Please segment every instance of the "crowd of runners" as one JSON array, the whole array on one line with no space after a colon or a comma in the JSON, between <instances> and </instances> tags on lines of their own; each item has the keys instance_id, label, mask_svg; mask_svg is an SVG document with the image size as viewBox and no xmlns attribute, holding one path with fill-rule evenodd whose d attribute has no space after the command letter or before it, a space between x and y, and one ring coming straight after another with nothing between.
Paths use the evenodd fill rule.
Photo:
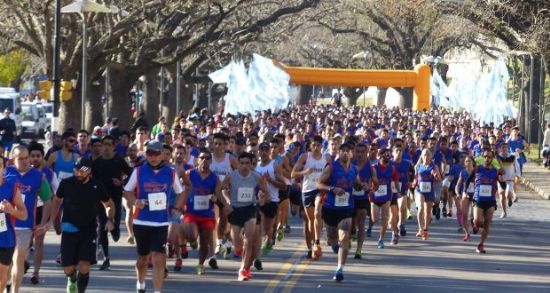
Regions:
<instances>
[{"instance_id":1,"label":"crowd of runners","mask_svg":"<svg viewBox=\"0 0 550 293\"><path fill-rule=\"evenodd\" d=\"M171 124L162 117L150 128L144 120L138 120L131 131L120 130L113 119L91 131L67 129L60 135L52 134L44 145L34 141L5 150L5 159L0 161L0 198L0 291L19 292L24 274L30 269L32 284L39 285L45 235L51 228L62 237L57 258L67 277L67 292L85 292L98 248L103 256L99 270L108 270L111 263L109 236L117 243L121 235L121 221L128 232L127 242L136 246L136 291L145 292L148 267L152 267L153 292L161 292L164 279L172 267L166 258L174 258L173 270L180 271L189 249L198 249L196 273L203 276L208 268L217 271L219 258L237 258L242 261L235 278L243 282L252 278L251 268L262 270L262 261L291 230L289 216L302 217L307 257L318 261L328 249L337 254L338 259L333 279L340 283L344 278L344 266L351 249L354 259L361 259L366 237L376 238L377 249L384 249L386 242L396 245L415 235L425 240L430 240L430 223L441 218L456 218L457 228L467 242L479 233L477 253L486 253L485 247L494 214L498 207L502 219L516 200L515 188L529 147L512 120L500 125L480 125L467 113L450 112L445 110L416 111L401 109L303 105L290 107L275 113L268 111L236 116L208 115L207 111L178 116ZM379 235L372 235L374 224L379 226ZM34 249L33 259L27 256Z\"/></svg>"}]
</instances>

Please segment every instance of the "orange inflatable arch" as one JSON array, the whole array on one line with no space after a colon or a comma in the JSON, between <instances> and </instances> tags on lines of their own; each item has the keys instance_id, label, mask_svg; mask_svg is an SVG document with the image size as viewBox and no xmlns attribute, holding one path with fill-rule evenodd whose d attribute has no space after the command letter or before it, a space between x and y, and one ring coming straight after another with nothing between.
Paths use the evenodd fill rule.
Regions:
<instances>
[{"instance_id":1,"label":"orange inflatable arch","mask_svg":"<svg viewBox=\"0 0 550 293\"><path fill-rule=\"evenodd\" d=\"M345 69L314 68L302 67L289 67L277 62L273 62L290 75L290 83L301 85L340 86L361 87L366 86L389 87L412 87L414 92L413 101L413 110L420 110L429 109L430 105L430 77L431 71L429 66L424 64L417 65L414 70L367 70Z\"/></svg>"}]
</instances>

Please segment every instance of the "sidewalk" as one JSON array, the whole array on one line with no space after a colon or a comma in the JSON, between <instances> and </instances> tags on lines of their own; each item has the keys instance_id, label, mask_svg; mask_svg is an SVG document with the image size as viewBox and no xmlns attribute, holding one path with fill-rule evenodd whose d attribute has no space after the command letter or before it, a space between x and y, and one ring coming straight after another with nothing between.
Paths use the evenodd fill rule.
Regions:
<instances>
[{"instance_id":1,"label":"sidewalk","mask_svg":"<svg viewBox=\"0 0 550 293\"><path fill-rule=\"evenodd\" d=\"M544 168L533 162L527 162L523 167L523 174L522 183L529 189L535 192L544 199L550 199L550 170Z\"/></svg>"}]
</instances>

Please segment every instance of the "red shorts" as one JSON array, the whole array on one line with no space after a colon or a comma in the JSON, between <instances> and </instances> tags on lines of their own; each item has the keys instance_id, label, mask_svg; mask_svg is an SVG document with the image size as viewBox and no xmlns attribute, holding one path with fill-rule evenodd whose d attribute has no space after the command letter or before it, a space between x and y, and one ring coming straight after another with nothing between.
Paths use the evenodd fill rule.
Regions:
<instances>
[{"instance_id":1,"label":"red shorts","mask_svg":"<svg viewBox=\"0 0 550 293\"><path fill-rule=\"evenodd\" d=\"M213 230L214 229L216 225L216 221L214 217L207 217L198 215L194 215L189 213L186 213L184 217L184 224L196 223L199 229L209 230Z\"/></svg>"}]
</instances>

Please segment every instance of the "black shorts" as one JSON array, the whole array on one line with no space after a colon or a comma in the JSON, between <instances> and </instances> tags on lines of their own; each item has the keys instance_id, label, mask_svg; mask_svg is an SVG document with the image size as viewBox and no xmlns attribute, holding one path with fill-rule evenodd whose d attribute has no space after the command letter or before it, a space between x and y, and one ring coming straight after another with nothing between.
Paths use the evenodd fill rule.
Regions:
<instances>
[{"instance_id":1,"label":"black shorts","mask_svg":"<svg viewBox=\"0 0 550 293\"><path fill-rule=\"evenodd\" d=\"M143 256L149 255L150 252L166 253L166 244L168 232L168 226L147 226L134 224L133 228L135 239L138 255Z\"/></svg>"},{"instance_id":2,"label":"black shorts","mask_svg":"<svg viewBox=\"0 0 550 293\"><path fill-rule=\"evenodd\" d=\"M259 210L263 213L265 217L270 218L275 218L277 215L278 208L278 204L275 202L270 202L268 203L267 203L262 206L260 206Z\"/></svg>"},{"instance_id":3,"label":"black shorts","mask_svg":"<svg viewBox=\"0 0 550 293\"><path fill-rule=\"evenodd\" d=\"M39 207L37 207L36 210L35 218L35 222L37 225L41 225L40 224L42 220L43 210L43 206Z\"/></svg>"},{"instance_id":4,"label":"black shorts","mask_svg":"<svg viewBox=\"0 0 550 293\"><path fill-rule=\"evenodd\" d=\"M279 189L278 196L279 194L279 200L282 201L283 201L289 198L289 192L290 186L286 186L288 187L285 189Z\"/></svg>"},{"instance_id":5,"label":"black shorts","mask_svg":"<svg viewBox=\"0 0 550 293\"><path fill-rule=\"evenodd\" d=\"M288 196L291 203L291 204L299 206L302 206L302 195L301 190L296 188L293 186L289 186L288 191Z\"/></svg>"},{"instance_id":6,"label":"black shorts","mask_svg":"<svg viewBox=\"0 0 550 293\"><path fill-rule=\"evenodd\" d=\"M302 203L305 208L314 207L315 205L315 200L317 196L321 196L321 194L319 190L311 190L313 191L306 192L302 192Z\"/></svg>"},{"instance_id":7,"label":"black shorts","mask_svg":"<svg viewBox=\"0 0 550 293\"><path fill-rule=\"evenodd\" d=\"M399 197L397 193L396 193L392 195L390 206L393 205L398 205L398 199Z\"/></svg>"},{"instance_id":8,"label":"black shorts","mask_svg":"<svg viewBox=\"0 0 550 293\"><path fill-rule=\"evenodd\" d=\"M231 225L239 226L240 227L244 227L245 223L252 219L253 219L257 217L257 210L256 206L252 205L244 207L234 207L232 212L228 215L228 220Z\"/></svg>"},{"instance_id":9,"label":"black shorts","mask_svg":"<svg viewBox=\"0 0 550 293\"><path fill-rule=\"evenodd\" d=\"M497 209L497 205L496 200L494 201L484 201L478 202L480 201L474 201L474 206L482 209L485 211L486 211L492 207L494 207L495 212Z\"/></svg>"},{"instance_id":10,"label":"black shorts","mask_svg":"<svg viewBox=\"0 0 550 293\"><path fill-rule=\"evenodd\" d=\"M12 260L15 248L16 247L0 247L0 264L7 266L9 266L12 264Z\"/></svg>"},{"instance_id":11,"label":"black shorts","mask_svg":"<svg viewBox=\"0 0 550 293\"><path fill-rule=\"evenodd\" d=\"M353 210L351 209L344 209L340 210L336 209L332 209L323 207L322 212L322 216L323 220L328 226L337 227L339 223L343 220L348 218L352 218L353 214Z\"/></svg>"},{"instance_id":12,"label":"black shorts","mask_svg":"<svg viewBox=\"0 0 550 293\"><path fill-rule=\"evenodd\" d=\"M96 235L94 230L94 233L76 232L72 233L68 232L63 232L61 238L61 265L64 267L77 265L81 261L88 261L92 265L97 263L96 258Z\"/></svg>"}]
</instances>

